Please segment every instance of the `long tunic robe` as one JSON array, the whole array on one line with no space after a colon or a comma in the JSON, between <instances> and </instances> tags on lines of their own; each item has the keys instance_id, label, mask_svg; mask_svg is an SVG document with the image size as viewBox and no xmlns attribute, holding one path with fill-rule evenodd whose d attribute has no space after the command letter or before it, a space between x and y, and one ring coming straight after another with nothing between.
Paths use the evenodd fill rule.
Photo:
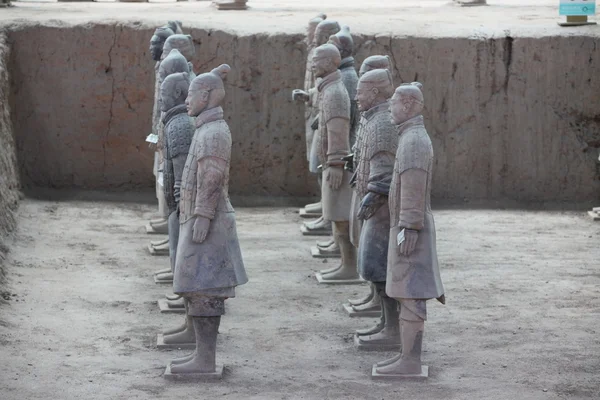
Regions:
<instances>
[{"instance_id":1,"label":"long tunic robe","mask_svg":"<svg viewBox=\"0 0 600 400\"><path fill-rule=\"evenodd\" d=\"M390 217L390 229L386 291L389 297L405 299L429 299L441 297L444 293L437 259L435 225L430 203L433 162L433 150L431 141L423 124L423 116L417 116L398 126L399 139L389 197ZM397 243L397 235L404 228L418 231L418 240L414 251L408 256L401 255ZM415 175L424 178L416 181L410 173L412 169L420 169L426 173Z\"/></svg>"},{"instance_id":2,"label":"long tunic robe","mask_svg":"<svg viewBox=\"0 0 600 400\"><path fill-rule=\"evenodd\" d=\"M223 110L218 107L201 113L196 119L196 129L183 172L182 179L180 210L180 231L173 287L175 293L186 295L202 295L218 297L235 297L234 287L248 282L237 236L234 210L229 200L228 187L231 152L231 135L228 125L223 119ZM201 244L192 241L194 222L198 216L210 219L210 227L205 240ZM222 162L213 162L215 158Z\"/></svg>"}]
</instances>

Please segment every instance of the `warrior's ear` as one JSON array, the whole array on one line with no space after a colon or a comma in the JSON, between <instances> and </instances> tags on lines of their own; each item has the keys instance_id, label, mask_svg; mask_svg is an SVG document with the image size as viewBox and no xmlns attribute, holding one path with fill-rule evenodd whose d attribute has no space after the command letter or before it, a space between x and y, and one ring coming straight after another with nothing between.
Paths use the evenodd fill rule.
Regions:
<instances>
[{"instance_id":1,"label":"warrior's ear","mask_svg":"<svg viewBox=\"0 0 600 400\"><path fill-rule=\"evenodd\" d=\"M175 98L179 98L181 96L182 92L181 88L177 87L175 90Z\"/></svg>"}]
</instances>

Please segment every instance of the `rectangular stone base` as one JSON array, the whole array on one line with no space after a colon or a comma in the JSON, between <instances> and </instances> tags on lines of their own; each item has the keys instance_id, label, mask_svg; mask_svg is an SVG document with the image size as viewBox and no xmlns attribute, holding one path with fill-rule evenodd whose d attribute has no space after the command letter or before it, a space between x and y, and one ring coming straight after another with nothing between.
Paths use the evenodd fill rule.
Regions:
<instances>
[{"instance_id":1,"label":"rectangular stone base","mask_svg":"<svg viewBox=\"0 0 600 400\"><path fill-rule=\"evenodd\" d=\"M588 22L558 22L558 25L561 26L565 27L574 26L594 25L598 24L597 23L597 22L586 21Z\"/></svg>"},{"instance_id":2,"label":"rectangular stone base","mask_svg":"<svg viewBox=\"0 0 600 400\"><path fill-rule=\"evenodd\" d=\"M161 313L181 314L185 314L185 307L176 308L172 308L168 306L168 303L166 299L161 299L157 301Z\"/></svg>"},{"instance_id":3,"label":"rectangular stone base","mask_svg":"<svg viewBox=\"0 0 600 400\"><path fill-rule=\"evenodd\" d=\"M223 373L223 365L217 365L215 372L209 373L199 373L179 374L175 374L171 373L171 365L169 364L166 368L164 374L164 378L169 380L176 381L211 381L218 380L222 379Z\"/></svg>"},{"instance_id":4,"label":"rectangular stone base","mask_svg":"<svg viewBox=\"0 0 600 400\"><path fill-rule=\"evenodd\" d=\"M180 349L185 350L193 350L196 348L196 344L194 343L180 344L165 344L164 341L164 335L162 334L157 334L157 348L160 349L172 349L176 350Z\"/></svg>"},{"instance_id":5,"label":"rectangular stone base","mask_svg":"<svg viewBox=\"0 0 600 400\"><path fill-rule=\"evenodd\" d=\"M400 344L368 344L360 343L358 335L354 334L354 343L356 348L361 351L398 351L402 348Z\"/></svg>"},{"instance_id":6,"label":"rectangular stone base","mask_svg":"<svg viewBox=\"0 0 600 400\"><path fill-rule=\"evenodd\" d=\"M349 317L353 318L358 317L379 317L381 314L381 310L371 311L367 311L359 312L353 309L351 305L348 303L344 303L343 306Z\"/></svg>"},{"instance_id":7,"label":"rectangular stone base","mask_svg":"<svg viewBox=\"0 0 600 400\"><path fill-rule=\"evenodd\" d=\"M341 258L341 254L337 254L321 253L321 252L317 246L312 246L311 249L311 253L312 257L317 258Z\"/></svg>"},{"instance_id":8,"label":"rectangular stone base","mask_svg":"<svg viewBox=\"0 0 600 400\"><path fill-rule=\"evenodd\" d=\"M299 210L299 216L302 218L311 219L315 219L321 217L322 215L321 213L317 213L307 212L305 208L303 208Z\"/></svg>"},{"instance_id":9,"label":"rectangular stone base","mask_svg":"<svg viewBox=\"0 0 600 400\"><path fill-rule=\"evenodd\" d=\"M311 230L309 231L304 225L300 225L300 230L304 236L331 236L333 231L329 228L330 229L316 230Z\"/></svg>"},{"instance_id":10,"label":"rectangular stone base","mask_svg":"<svg viewBox=\"0 0 600 400\"><path fill-rule=\"evenodd\" d=\"M154 277L154 282L157 284L173 284L173 280L158 280L156 274Z\"/></svg>"},{"instance_id":11,"label":"rectangular stone base","mask_svg":"<svg viewBox=\"0 0 600 400\"><path fill-rule=\"evenodd\" d=\"M321 273L317 272L315 276L319 284L337 284L341 285L346 284L361 284L367 282L362 279L363 278L344 280L323 280L322 275Z\"/></svg>"},{"instance_id":12,"label":"rectangular stone base","mask_svg":"<svg viewBox=\"0 0 600 400\"><path fill-rule=\"evenodd\" d=\"M386 380L390 381L397 380L395 381L404 380L426 380L428 377L428 366L422 365L422 374L409 375L401 374L403 375L379 374L376 371L376 364L374 364L372 368L371 377L374 380Z\"/></svg>"},{"instance_id":13,"label":"rectangular stone base","mask_svg":"<svg viewBox=\"0 0 600 400\"><path fill-rule=\"evenodd\" d=\"M152 275L155 275L171 272L171 268L166 268L159 270L153 273L155 274Z\"/></svg>"},{"instance_id":14,"label":"rectangular stone base","mask_svg":"<svg viewBox=\"0 0 600 400\"><path fill-rule=\"evenodd\" d=\"M600 210L597 210L595 207L594 210L590 211L588 211L588 215L592 218L593 221L599 221L600 219Z\"/></svg>"},{"instance_id":15,"label":"rectangular stone base","mask_svg":"<svg viewBox=\"0 0 600 400\"><path fill-rule=\"evenodd\" d=\"M169 249L157 249L150 244L147 247L149 254L153 256L168 256L169 254Z\"/></svg>"}]
</instances>

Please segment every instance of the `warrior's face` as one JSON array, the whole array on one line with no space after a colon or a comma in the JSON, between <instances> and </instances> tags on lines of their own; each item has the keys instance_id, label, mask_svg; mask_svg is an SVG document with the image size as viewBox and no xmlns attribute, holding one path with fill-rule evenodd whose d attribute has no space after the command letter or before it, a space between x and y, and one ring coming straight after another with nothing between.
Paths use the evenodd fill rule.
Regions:
<instances>
[{"instance_id":1,"label":"warrior's face","mask_svg":"<svg viewBox=\"0 0 600 400\"><path fill-rule=\"evenodd\" d=\"M316 78L320 78L324 77L328 75L336 69L332 61L332 58L322 54L317 53L312 57L311 69Z\"/></svg>"},{"instance_id":2,"label":"warrior's face","mask_svg":"<svg viewBox=\"0 0 600 400\"><path fill-rule=\"evenodd\" d=\"M356 100L358 105L359 111L363 112L367 111L373 107L374 103L377 98L379 93L379 89L375 87L371 84L365 83L359 81L357 88Z\"/></svg>"},{"instance_id":3,"label":"warrior's face","mask_svg":"<svg viewBox=\"0 0 600 400\"><path fill-rule=\"evenodd\" d=\"M175 100L181 94L174 93L174 89L176 89L168 82L161 84L160 93L160 97L159 99L160 111L165 112L176 106L174 99Z\"/></svg>"},{"instance_id":4,"label":"warrior's face","mask_svg":"<svg viewBox=\"0 0 600 400\"><path fill-rule=\"evenodd\" d=\"M209 103L210 97L210 91L203 88L194 88L190 87L185 103L187 107L188 115L191 116L197 116L204 111L207 107Z\"/></svg>"},{"instance_id":5,"label":"warrior's face","mask_svg":"<svg viewBox=\"0 0 600 400\"><path fill-rule=\"evenodd\" d=\"M400 93L396 92L392 97L390 101L390 109L392 120L395 124L400 124L410 119L410 102L406 101Z\"/></svg>"},{"instance_id":6,"label":"warrior's face","mask_svg":"<svg viewBox=\"0 0 600 400\"><path fill-rule=\"evenodd\" d=\"M162 55L164 43L165 43L165 39L162 38L156 35L153 35L150 42L150 46L149 50L153 60L158 61L160 60Z\"/></svg>"}]
</instances>

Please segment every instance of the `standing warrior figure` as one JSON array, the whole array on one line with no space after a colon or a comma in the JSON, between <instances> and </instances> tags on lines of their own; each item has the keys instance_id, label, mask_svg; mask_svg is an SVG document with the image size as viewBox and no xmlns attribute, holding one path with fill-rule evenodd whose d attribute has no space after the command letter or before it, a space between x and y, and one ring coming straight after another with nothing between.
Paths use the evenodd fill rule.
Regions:
<instances>
[{"instance_id":1,"label":"standing warrior figure","mask_svg":"<svg viewBox=\"0 0 600 400\"><path fill-rule=\"evenodd\" d=\"M398 125L398 144L393 175L389 195L390 221L390 230L386 292L388 296L398 300L401 305L400 317L401 325L402 353L394 358L382 362L373 366L373 376L416 377L427 377L428 368L421 365L421 354L424 326L424 322L427 318L426 301L430 299L438 299L441 303L445 303L444 289L442 283L437 259L435 226L430 204L433 161L433 150L431 141L424 126L422 113L424 101L420 83L402 85L397 88L391 100L391 112L394 123Z\"/></svg>"},{"instance_id":2,"label":"standing warrior figure","mask_svg":"<svg viewBox=\"0 0 600 400\"><path fill-rule=\"evenodd\" d=\"M308 107L311 107L314 117L311 118L310 130L312 131L312 140L309 155L309 171L318 175L319 184L321 185L321 172L319 169L319 162L317 136L316 132L318 128L318 112L319 108L318 101L318 89L315 87L310 89L308 93L297 90L294 95L296 99L300 99L306 102ZM340 26L338 22L333 20L323 20L316 26L314 37L314 47L316 48L328 42L330 36L340 31ZM326 220L321 216L315 220L304 223L302 227L305 234L328 234L331 229L331 222ZM305 210L310 211L316 214L322 213L322 203L310 204ZM316 84L317 77L312 74ZM311 59L311 71L312 69L312 57Z\"/></svg>"},{"instance_id":3,"label":"standing warrior figure","mask_svg":"<svg viewBox=\"0 0 600 400\"><path fill-rule=\"evenodd\" d=\"M370 292L367 296L360 298L348 300L349 305L354 312L361 313L381 311L381 300L373 283L370 283ZM350 222L350 235L352 244L358 248L362 223L358 218L359 205L362 199L354 189L352 200ZM392 64L389 56L376 55L368 57L364 60L360 68L359 77L372 70L379 69L385 69L391 71ZM353 154L348 158L347 168L354 172L354 166L357 165L360 155L356 144L360 141L361 127L360 121L357 128L357 135L356 142L352 149ZM357 335L364 335L372 333L372 328L365 330L357 330ZM350 184L355 190L355 178ZM378 326L383 327L383 320L384 314Z\"/></svg>"},{"instance_id":4,"label":"standing warrior figure","mask_svg":"<svg viewBox=\"0 0 600 400\"><path fill-rule=\"evenodd\" d=\"M223 117L221 105L225 95L223 80L231 68L224 64L208 73L201 74L191 82L186 103L189 116L195 117L196 129L182 175L180 209L180 231L173 285L175 293L182 295L188 302L187 313L192 317L195 330L196 350L190 356L172 362L167 369L166 376L175 375L197 374L201 376L222 374L222 367L217 370L215 362L216 340L221 316L224 312L224 300L235 296L235 287L247 283L247 278L237 236L234 210L229 200L228 189L232 139L229 128Z\"/></svg>"},{"instance_id":5,"label":"standing warrior figure","mask_svg":"<svg viewBox=\"0 0 600 400\"><path fill-rule=\"evenodd\" d=\"M388 196L393 173L398 139L395 127L392 123L389 105L389 100L395 92L391 74L388 69L378 69L365 73L360 79L357 90L358 107L362 113L360 131L357 138L354 160L356 164L355 180L355 198L362 199L357 217L364 222L361 229L358 250L358 269L361 276L375 287L382 309L381 323L370 329L356 332L355 343L362 348L373 347L377 348L396 347L400 344L400 337L398 315L398 304L396 300L388 297L385 292L387 273L388 251L390 224L390 213L388 203Z\"/></svg>"},{"instance_id":6,"label":"standing warrior figure","mask_svg":"<svg viewBox=\"0 0 600 400\"><path fill-rule=\"evenodd\" d=\"M159 68L163 53L164 45L168 37L175 33L168 27L161 27L156 29L150 41L150 46L149 50L152 58L156 62L155 67L155 86L154 101L152 115L152 129L151 134L158 138L158 128L160 121L159 99L160 95ZM158 208L159 218L155 220L151 220L146 228L147 232L152 233L167 233L167 222L168 212L164 197L164 192L159 182L159 173L160 155L157 147L154 156L154 161L153 172L156 180L155 185L158 202ZM165 243L156 243L150 245L162 246L166 246L168 242L162 241Z\"/></svg>"},{"instance_id":7,"label":"standing warrior figure","mask_svg":"<svg viewBox=\"0 0 600 400\"><path fill-rule=\"evenodd\" d=\"M317 278L323 283L358 279L358 274L356 268L356 250L350 241L349 232L349 220L352 191L349 185L350 173L343 168L345 163L342 159L350 153L349 137L350 133L350 100L341 78L341 73L338 68L342 59L337 48L331 44L326 44L317 48L314 53L312 67L315 77L322 78L318 84L319 124L319 130L316 137L319 160L323 167L322 192L323 216L324 220L333 222L334 227L333 231L335 240L340 247L342 260L340 267L329 273L318 274Z\"/></svg>"}]
</instances>

